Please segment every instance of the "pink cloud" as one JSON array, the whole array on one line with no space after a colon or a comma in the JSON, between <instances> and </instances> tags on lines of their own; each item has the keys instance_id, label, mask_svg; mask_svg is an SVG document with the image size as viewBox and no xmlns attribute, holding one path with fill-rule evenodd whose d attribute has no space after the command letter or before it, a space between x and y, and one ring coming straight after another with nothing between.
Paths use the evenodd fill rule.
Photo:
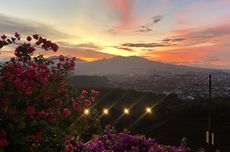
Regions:
<instances>
[{"instance_id":1,"label":"pink cloud","mask_svg":"<svg viewBox=\"0 0 230 152\"><path fill-rule=\"evenodd\" d=\"M186 41L180 44L179 47L192 46L197 46L205 44L212 44L216 46L220 46L228 41L230 37L230 23L226 23L228 24L224 24L210 27L194 28L181 29L173 31L172 34L172 36L177 37L181 37L186 39Z\"/></svg>"},{"instance_id":2,"label":"pink cloud","mask_svg":"<svg viewBox=\"0 0 230 152\"><path fill-rule=\"evenodd\" d=\"M216 14L211 12L213 11L221 9L226 9L226 6L230 6L230 0L217 0L215 1L206 2L202 1L198 1L191 4L184 8L179 12L177 14L175 17L176 22L180 24L184 24L191 25L191 17L203 18L202 17L201 15L205 12L209 12L212 17L210 18L207 17L209 16L205 16L206 22L213 21L214 18L215 19L219 19L216 21L221 21L220 17L221 18L223 19L229 16L229 11L221 15L222 14ZM200 16L197 16L197 14L198 12ZM213 19L211 20L209 19Z\"/></svg>"},{"instance_id":3,"label":"pink cloud","mask_svg":"<svg viewBox=\"0 0 230 152\"><path fill-rule=\"evenodd\" d=\"M109 5L112 9L114 13L115 14L119 14L119 18L120 24L119 26L109 30L109 32L116 33L122 32L126 30L131 24L131 18L132 8L132 4L133 0L105 0L106 3L109 4Z\"/></svg>"},{"instance_id":4,"label":"pink cloud","mask_svg":"<svg viewBox=\"0 0 230 152\"><path fill-rule=\"evenodd\" d=\"M131 9L131 1L133 0L108 0L108 1L110 5L113 9L115 12L119 12L121 16L120 19L121 17L121 23L122 25L126 25L130 23Z\"/></svg>"}]
</instances>

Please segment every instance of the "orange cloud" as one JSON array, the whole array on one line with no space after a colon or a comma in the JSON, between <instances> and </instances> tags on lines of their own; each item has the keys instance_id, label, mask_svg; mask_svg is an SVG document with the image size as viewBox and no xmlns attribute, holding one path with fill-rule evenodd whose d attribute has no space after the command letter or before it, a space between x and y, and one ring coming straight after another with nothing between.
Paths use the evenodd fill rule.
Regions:
<instances>
[{"instance_id":1,"label":"orange cloud","mask_svg":"<svg viewBox=\"0 0 230 152\"><path fill-rule=\"evenodd\" d=\"M45 57L54 56L64 55L67 56L79 58L87 61L92 61L105 58L109 58L114 57L114 55L101 52L89 49L78 48L74 48L60 47L61 48L57 51L59 52L43 52L45 51L41 52L37 52L38 54L40 53L44 54Z\"/></svg>"},{"instance_id":2,"label":"orange cloud","mask_svg":"<svg viewBox=\"0 0 230 152\"><path fill-rule=\"evenodd\" d=\"M162 51L157 51L149 52L146 54L144 55L148 56L147 58L151 60L153 60L165 62L177 63L188 64L193 64L193 63L206 57L208 53L209 52L205 49L197 48L185 48L183 49L168 50Z\"/></svg>"}]
</instances>

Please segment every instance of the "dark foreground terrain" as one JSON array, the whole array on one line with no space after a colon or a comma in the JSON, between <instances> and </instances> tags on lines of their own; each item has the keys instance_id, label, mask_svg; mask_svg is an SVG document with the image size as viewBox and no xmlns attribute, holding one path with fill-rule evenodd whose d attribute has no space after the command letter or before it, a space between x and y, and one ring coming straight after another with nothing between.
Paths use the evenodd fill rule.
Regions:
<instances>
[{"instance_id":1,"label":"dark foreground terrain","mask_svg":"<svg viewBox=\"0 0 230 152\"><path fill-rule=\"evenodd\" d=\"M183 100L172 94L167 96L158 94L138 92L133 90L111 89L101 89L102 94L97 102L96 106L101 112L104 107L111 108L108 115L101 116L101 121L102 125L111 124L115 126L117 130L122 130L126 128L135 133L145 134L146 136L153 137L161 144L179 145L182 138L185 137L189 140L189 146L193 149L198 149L201 147L205 147L205 132L207 128L208 104L207 99L198 99L191 101ZM215 134L216 147L224 151L230 151L230 147L229 143L230 139L230 102L229 98L217 97L213 99L213 108L212 112L213 116L213 127ZM153 106L152 114L145 114L145 106ZM123 115L123 108L125 107L130 108L130 115Z\"/></svg>"}]
</instances>

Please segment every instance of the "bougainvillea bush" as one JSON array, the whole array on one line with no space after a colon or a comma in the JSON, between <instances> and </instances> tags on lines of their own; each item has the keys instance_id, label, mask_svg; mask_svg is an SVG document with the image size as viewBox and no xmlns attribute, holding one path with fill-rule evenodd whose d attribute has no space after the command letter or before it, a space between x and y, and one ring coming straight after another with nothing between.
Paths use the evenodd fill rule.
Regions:
<instances>
[{"instance_id":1,"label":"bougainvillea bush","mask_svg":"<svg viewBox=\"0 0 230 152\"><path fill-rule=\"evenodd\" d=\"M59 63L55 63L51 60L45 59L42 55L34 56L34 52L38 50L57 52L58 46L54 43L38 35L28 36L23 42L20 34L15 33L15 35L9 38L3 34L0 38L0 48L7 46L16 48L14 53L15 57L11 58L10 61L0 64L0 151L7 151L12 152L17 151L62 151L64 148L65 138L69 136L73 137L77 140L82 138L86 132L86 130L94 124L97 126L97 121L95 112L91 112L90 117L84 116L84 109L91 107L99 92L94 90L88 91L77 91L67 83L66 79L74 68L74 58L70 59L60 55L60 59Z\"/></svg>"},{"instance_id":2,"label":"bougainvillea bush","mask_svg":"<svg viewBox=\"0 0 230 152\"><path fill-rule=\"evenodd\" d=\"M147 138L141 135L133 135L128 132L129 131L125 131L122 133L116 133L116 132L111 126L107 125L105 129L103 134L86 143L79 142L75 142L75 143L68 139L66 140L66 144L65 151L70 152L74 150L77 152L188 152L186 147L179 147L164 146L157 144L155 140L150 138Z\"/></svg>"}]
</instances>

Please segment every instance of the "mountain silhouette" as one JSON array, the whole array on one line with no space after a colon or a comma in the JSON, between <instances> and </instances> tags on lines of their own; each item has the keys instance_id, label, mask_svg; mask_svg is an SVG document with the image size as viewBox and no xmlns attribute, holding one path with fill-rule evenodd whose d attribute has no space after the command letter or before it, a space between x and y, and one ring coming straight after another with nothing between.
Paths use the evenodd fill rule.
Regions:
<instances>
[{"instance_id":1,"label":"mountain silhouette","mask_svg":"<svg viewBox=\"0 0 230 152\"><path fill-rule=\"evenodd\" d=\"M77 75L98 75L102 76L107 75L128 75L126 74L135 75L150 75L157 74L155 75L175 74L184 74L192 72L209 72L213 71L213 69L201 68L191 67L187 66L170 64L161 62L152 61L141 57L133 56L127 57L118 56L108 59L104 59L91 62L85 62L77 63L76 68L74 72Z\"/></svg>"}]
</instances>

